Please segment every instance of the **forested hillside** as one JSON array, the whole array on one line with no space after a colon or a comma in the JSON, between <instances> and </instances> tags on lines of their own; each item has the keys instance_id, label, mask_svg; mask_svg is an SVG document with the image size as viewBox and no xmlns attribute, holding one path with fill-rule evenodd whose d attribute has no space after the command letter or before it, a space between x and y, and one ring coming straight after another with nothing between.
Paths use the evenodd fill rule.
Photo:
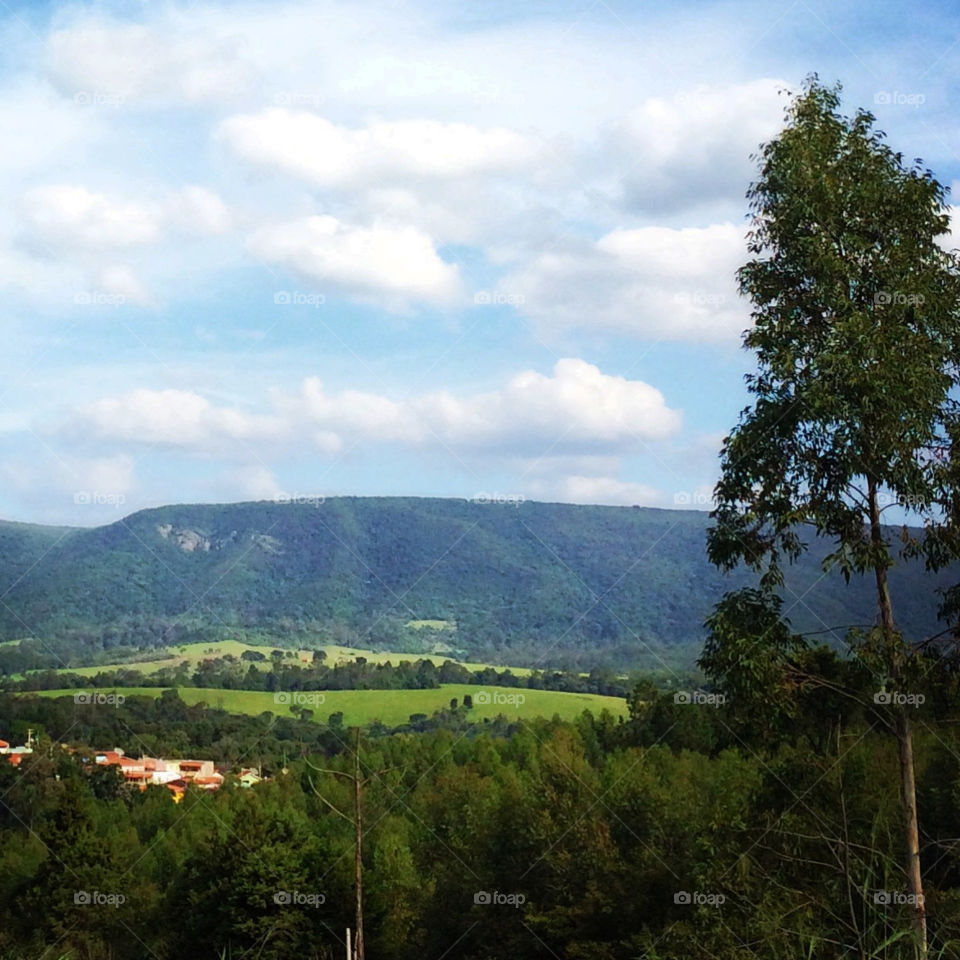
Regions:
<instances>
[{"instance_id":1,"label":"forested hillside","mask_svg":"<svg viewBox=\"0 0 960 960\"><path fill-rule=\"evenodd\" d=\"M701 645L704 619L723 592L748 582L748 573L724 577L705 559L704 543L709 517L703 512L536 503L498 504L449 499L337 498L320 503L254 503L170 506L146 510L96 529L70 529L14 524L0 525L0 579L4 593L0 622L3 640L34 636L49 642L176 643L191 629L217 633L255 629L279 636L304 631L394 648L408 639L410 621L444 621L456 629L431 631L454 649L507 662L653 665L659 656L692 660ZM869 583L821 573L822 544L788 572L784 603L795 629L806 632L874 623L875 603ZM893 571L904 582L896 591L899 623L915 638L936 632L937 587L954 582L950 574L930 578L919 565Z\"/></svg>"}]
</instances>

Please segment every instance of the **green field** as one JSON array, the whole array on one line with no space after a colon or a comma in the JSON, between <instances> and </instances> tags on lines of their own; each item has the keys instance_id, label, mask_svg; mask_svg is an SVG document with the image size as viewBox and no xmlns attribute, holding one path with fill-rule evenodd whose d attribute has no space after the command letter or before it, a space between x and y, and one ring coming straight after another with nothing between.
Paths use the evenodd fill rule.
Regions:
<instances>
[{"instance_id":1,"label":"green field","mask_svg":"<svg viewBox=\"0 0 960 960\"><path fill-rule=\"evenodd\" d=\"M144 673L152 673L164 667L176 667L185 660L193 669L203 660L230 654L239 659L243 652L249 650L260 652L268 657L268 661L254 662L254 667L270 669L269 655L272 647L231 640L225 640L214 643L202 642L183 645L169 648L170 656L161 659L126 662L64 669L58 671L90 676L113 669L123 669L138 670ZM370 663L381 663L390 661L397 665L401 660L414 661L420 659L430 660L438 666L452 657L436 654L420 654L374 651L358 648L327 644L317 646L326 652L328 665L363 657ZM309 663L312 659L312 649L295 651L300 661ZM461 662L464 667L471 670L486 669L490 664L470 662ZM519 676L528 676L531 672L530 668L510 667L511 672ZM494 669L502 670L508 668L494 665Z\"/></svg>"},{"instance_id":2,"label":"green field","mask_svg":"<svg viewBox=\"0 0 960 960\"><path fill-rule=\"evenodd\" d=\"M269 655L272 648L234 640L227 640L214 643L201 642L168 647L170 655L160 659L142 660L63 669L56 672L74 673L83 676L93 676L98 673L115 669L127 669L150 673L165 667L175 667L186 661L191 668L195 668L201 661L230 654L239 659L243 651L252 650L264 654L269 660L253 665L270 668ZM295 652L300 661L309 662L312 658L312 651L299 650Z\"/></svg>"},{"instance_id":3,"label":"green field","mask_svg":"<svg viewBox=\"0 0 960 960\"><path fill-rule=\"evenodd\" d=\"M596 695L537 690L516 690L509 688L472 685L447 684L430 690L394 690L324 691L282 696L308 698L322 695L323 702L301 700L302 705L313 710L316 719L325 720L332 712L343 712L345 724L364 725L376 719L391 726L406 722L412 713L430 714L447 705L454 696L462 703L465 693L473 696L475 705L469 716L475 720L503 715L512 718L552 717L555 713L564 719L572 719L588 708L595 714L606 708L616 716L627 716L626 701L620 698ZM289 702L277 703L272 692L178 687L181 698L190 705L201 702L230 712L257 715L264 712L290 715ZM97 691L101 693L116 692L129 696L159 696L164 688L134 687ZM523 703L484 703L481 692L498 697L523 696ZM78 690L45 690L36 694L44 697L73 696Z\"/></svg>"}]
</instances>

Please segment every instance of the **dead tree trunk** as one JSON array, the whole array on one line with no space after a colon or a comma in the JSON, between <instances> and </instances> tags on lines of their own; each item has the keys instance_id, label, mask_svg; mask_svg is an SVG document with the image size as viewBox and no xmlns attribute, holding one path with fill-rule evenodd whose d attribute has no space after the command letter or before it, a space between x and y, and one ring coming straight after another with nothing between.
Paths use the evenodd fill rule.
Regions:
<instances>
[{"instance_id":1,"label":"dead tree trunk","mask_svg":"<svg viewBox=\"0 0 960 960\"><path fill-rule=\"evenodd\" d=\"M354 834L355 929L353 933L353 952L350 952L350 930L347 931L347 944L348 960L365 960L365 953L363 919L363 823L362 804L364 787L372 780L393 768L384 768L366 777L362 776L360 760L360 729L357 727L354 745L354 766L352 774L332 769L322 769L314 766L307 759L307 765L318 772L333 775L351 783L353 787L353 817L349 816L328 800L316 787L311 778L310 782L314 794L326 804L332 811L352 825Z\"/></svg>"},{"instance_id":2,"label":"dead tree trunk","mask_svg":"<svg viewBox=\"0 0 960 960\"><path fill-rule=\"evenodd\" d=\"M904 704L896 704L894 731L898 746L900 791L904 825L905 871L910 898L911 922L915 938L919 960L927 960L927 929L920 856L914 761L911 727ZM884 654L891 667L891 678L897 685L903 676L904 652L897 638L886 567L878 562L875 571L879 610L885 650ZM875 480L869 479L868 487L871 539L876 546L883 544Z\"/></svg>"},{"instance_id":3,"label":"dead tree trunk","mask_svg":"<svg viewBox=\"0 0 960 960\"><path fill-rule=\"evenodd\" d=\"M355 860L355 879L356 925L354 955L355 960L364 960L363 915L363 874L362 851L363 835L361 793L363 783L360 773L359 751L360 745L360 732L358 726L355 743L355 760L353 781L354 789Z\"/></svg>"}]
</instances>

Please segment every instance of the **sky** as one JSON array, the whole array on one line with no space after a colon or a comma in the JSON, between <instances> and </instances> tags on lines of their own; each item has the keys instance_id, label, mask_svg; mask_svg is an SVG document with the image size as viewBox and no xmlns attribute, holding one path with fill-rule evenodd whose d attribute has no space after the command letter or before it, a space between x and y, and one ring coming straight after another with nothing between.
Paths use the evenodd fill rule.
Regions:
<instances>
[{"instance_id":1,"label":"sky","mask_svg":"<svg viewBox=\"0 0 960 960\"><path fill-rule=\"evenodd\" d=\"M0 4L0 190L0 311L0 517L13 520L92 526L162 503L391 495L463 497L498 502L520 499L709 509L720 444L748 400L742 381L752 362L740 344L750 309L736 294L733 272L746 258L746 190L755 169L750 154L781 127L786 97L811 72L844 85L844 109L870 108L895 147L926 162L945 184L960 178L960 128L953 105L960 82L960 9L944 4L786 2L740 3L509 2L7 3Z\"/></svg>"}]
</instances>

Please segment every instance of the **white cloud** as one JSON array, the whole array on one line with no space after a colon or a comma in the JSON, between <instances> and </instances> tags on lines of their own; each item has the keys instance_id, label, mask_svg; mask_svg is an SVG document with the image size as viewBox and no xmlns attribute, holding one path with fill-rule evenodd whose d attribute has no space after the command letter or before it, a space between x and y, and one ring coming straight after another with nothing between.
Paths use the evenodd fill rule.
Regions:
<instances>
[{"instance_id":1,"label":"white cloud","mask_svg":"<svg viewBox=\"0 0 960 960\"><path fill-rule=\"evenodd\" d=\"M345 186L417 179L447 179L525 168L536 157L536 149L527 139L503 127L481 129L470 124L420 120L375 123L357 130L338 126L314 113L276 108L258 114L233 116L222 123L217 134L241 157L261 167L295 175L322 186Z\"/></svg>"},{"instance_id":2,"label":"white cloud","mask_svg":"<svg viewBox=\"0 0 960 960\"><path fill-rule=\"evenodd\" d=\"M225 233L231 226L233 221L231 212L218 194L206 188L191 185L171 194L167 199L165 207L165 218L171 224L188 232L204 235Z\"/></svg>"},{"instance_id":3,"label":"white cloud","mask_svg":"<svg viewBox=\"0 0 960 960\"><path fill-rule=\"evenodd\" d=\"M119 397L101 399L78 410L65 431L76 438L78 429L86 432L92 439L165 446L212 454L222 452L225 445L282 440L285 436L285 425L276 418L252 414L235 408L214 406L204 397L194 392L174 389L152 390L141 388Z\"/></svg>"},{"instance_id":4,"label":"white cloud","mask_svg":"<svg viewBox=\"0 0 960 960\"><path fill-rule=\"evenodd\" d=\"M81 185L61 183L34 187L24 194L19 208L20 220L9 252L3 251L0 239L0 260L8 263L8 285L21 287L34 302L44 299L62 306L78 293L91 290L122 298L121 303L143 305L155 301L139 273L152 273L150 286L165 286L168 275L179 270L176 262L190 257L182 243L192 235L201 239L227 231L232 224L232 214L218 194L193 184L174 190L154 192L153 198L142 200L108 195ZM149 248L149 257L141 256L136 270L133 264L115 260L121 256L126 260ZM26 278L50 273L46 282L30 284Z\"/></svg>"},{"instance_id":5,"label":"white cloud","mask_svg":"<svg viewBox=\"0 0 960 960\"><path fill-rule=\"evenodd\" d=\"M762 142L774 136L782 124L785 99L778 93L788 85L782 80L760 79L740 84L699 86L669 96L649 98L622 118L606 142L605 149L616 159L623 200L628 208L653 213L667 213L706 202L740 201L754 171L750 156Z\"/></svg>"},{"instance_id":6,"label":"white cloud","mask_svg":"<svg viewBox=\"0 0 960 960\"><path fill-rule=\"evenodd\" d=\"M577 358L557 361L551 376L528 370L511 378L501 389L487 393L460 396L444 391L402 400L355 390L327 394L318 378L306 378L298 392L273 391L271 414L253 414L233 406L217 406L193 391L139 389L121 397L105 398L78 410L65 429L72 436L110 442L162 445L205 455L212 452L249 454L252 444L278 444L294 451L308 441L320 452L332 457L353 444L365 450L387 442L405 447L545 458L618 453L671 437L681 428L682 414L668 407L662 393L647 383L604 374L597 367Z\"/></svg>"},{"instance_id":7,"label":"white cloud","mask_svg":"<svg viewBox=\"0 0 960 960\"><path fill-rule=\"evenodd\" d=\"M81 186L59 184L34 188L23 197L23 214L34 236L46 244L58 247L121 247L155 242L160 232L158 212L149 205L114 200Z\"/></svg>"},{"instance_id":8,"label":"white cloud","mask_svg":"<svg viewBox=\"0 0 960 960\"><path fill-rule=\"evenodd\" d=\"M500 283L503 293L523 296L522 311L547 327L572 328L620 332L640 337L679 340L732 340L749 324L748 311L737 295L733 273L747 256L742 229L726 223L701 228L648 227L610 232L595 242L572 241L554 251L544 252Z\"/></svg>"},{"instance_id":9,"label":"white cloud","mask_svg":"<svg viewBox=\"0 0 960 960\"><path fill-rule=\"evenodd\" d=\"M398 441L409 446L440 446L458 450L481 450L516 455L559 456L571 453L614 451L645 441L665 439L681 428L681 413L668 407L660 391L646 383L608 375L583 360L571 358L557 361L551 377L531 370L513 376L499 391L460 397L446 390L398 402L380 395L349 391L328 396L318 378L306 379L298 397L278 398L279 404L295 417L298 411L311 425L351 438L364 437L370 440Z\"/></svg>"},{"instance_id":10,"label":"white cloud","mask_svg":"<svg viewBox=\"0 0 960 960\"><path fill-rule=\"evenodd\" d=\"M133 459L128 455L120 454L115 456L72 462L71 467L92 490L125 494L129 492L134 483L135 467Z\"/></svg>"},{"instance_id":11,"label":"white cloud","mask_svg":"<svg viewBox=\"0 0 960 960\"><path fill-rule=\"evenodd\" d=\"M162 29L146 25L87 20L53 33L49 39L48 70L53 80L68 96L113 97L120 106L132 100L164 104L171 102L232 101L249 89L255 79L255 73L243 54L243 44L237 36L204 34L168 24Z\"/></svg>"},{"instance_id":12,"label":"white cloud","mask_svg":"<svg viewBox=\"0 0 960 960\"><path fill-rule=\"evenodd\" d=\"M158 242L169 226L198 234L220 234L230 226L231 218L227 207L216 193L198 186L189 186L168 193L159 200L143 202L112 197L75 184L54 184L30 189L22 199L22 215L30 237L51 248L67 248L82 252L113 248L134 247Z\"/></svg>"},{"instance_id":13,"label":"white cloud","mask_svg":"<svg viewBox=\"0 0 960 960\"><path fill-rule=\"evenodd\" d=\"M236 489L238 495L243 499L260 500L275 499L285 493L271 470L264 466L248 466L231 472L223 478L226 482Z\"/></svg>"},{"instance_id":14,"label":"white cloud","mask_svg":"<svg viewBox=\"0 0 960 960\"><path fill-rule=\"evenodd\" d=\"M415 228L383 226L362 227L346 224L331 216L315 216L261 228L251 237L249 247L254 256L267 262L282 263L307 279L340 290L362 299L385 303L393 309L400 309L409 300L437 303L451 302L458 296L460 287L458 268L441 259L428 236Z\"/></svg>"},{"instance_id":15,"label":"white cloud","mask_svg":"<svg viewBox=\"0 0 960 960\"><path fill-rule=\"evenodd\" d=\"M0 129L10 132L7 147L0 155L0 181L8 189L25 178L36 176L38 171L66 156L74 165L86 163L109 126L103 114L78 109L73 101L66 102L42 80L34 76L20 76L10 81L4 88L4 94L0 101Z\"/></svg>"},{"instance_id":16,"label":"white cloud","mask_svg":"<svg viewBox=\"0 0 960 960\"><path fill-rule=\"evenodd\" d=\"M654 488L644 484L622 480L614 477L606 477L569 475L552 482L536 481L532 487L532 494L540 499L554 499L559 501L586 504L619 505L665 506L664 494Z\"/></svg>"}]
</instances>

